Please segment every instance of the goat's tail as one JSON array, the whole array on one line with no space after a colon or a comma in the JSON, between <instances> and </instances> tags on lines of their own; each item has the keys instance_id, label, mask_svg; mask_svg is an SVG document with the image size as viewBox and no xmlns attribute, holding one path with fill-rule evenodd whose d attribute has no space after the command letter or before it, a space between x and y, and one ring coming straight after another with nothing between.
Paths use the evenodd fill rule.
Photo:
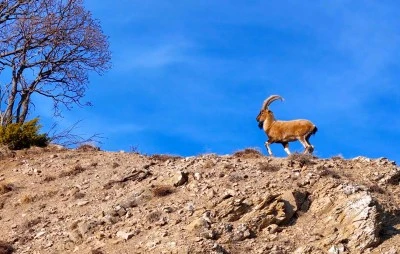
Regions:
<instances>
[{"instance_id":1,"label":"goat's tail","mask_svg":"<svg viewBox=\"0 0 400 254\"><path fill-rule=\"evenodd\" d=\"M318 129L314 124L314 128L311 133L313 136L318 130Z\"/></svg>"}]
</instances>

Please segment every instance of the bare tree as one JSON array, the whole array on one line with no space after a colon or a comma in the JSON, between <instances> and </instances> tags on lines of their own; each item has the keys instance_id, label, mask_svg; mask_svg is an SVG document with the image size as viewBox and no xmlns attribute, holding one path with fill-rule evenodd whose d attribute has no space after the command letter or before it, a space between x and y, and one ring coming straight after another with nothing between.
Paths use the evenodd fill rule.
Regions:
<instances>
[{"instance_id":1,"label":"bare tree","mask_svg":"<svg viewBox=\"0 0 400 254\"><path fill-rule=\"evenodd\" d=\"M77 134L75 133L81 120L79 120L68 127L64 129L60 130L58 124L59 123L54 122L47 134L49 138L50 142L58 144L66 147L79 146L84 144L88 144L93 143L101 144L104 138L101 134L97 133L98 134L92 134L89 136L82 134Z\"/></svg>"},{"instance_id":2,"label":"bare tree","mask_svg":"<svg viewBox=\"0 0 400 254\"><path fill-rule=\"evenodd\" d=\"M0 24L2 24L9 20L10 20L14 19L21 14L20 10L21 11L20 7L29 3L33 1L34 0L2 0L0 3Z\"/></svg>"},{"instance_id":3,"label":"bare tree","mask_svg":"<svg viewBox=\"0 0 400 254\"><path fill-rule=\"evenodd\" d=\"M6 125L14 122L21 123L25 121L32 102L32 95L37 94L51 99L54 104L55 114L59 113L59 105L70 109L74 104L85 105L82 100L88 84L88 75L91 70L100 74L109 69L111 56L107 38L103 33L98 21L92 18L91 13L84 9L82 0L23 0L14 2L17 6L13 14L2 15L9 18L1 24L3 29L0 35L0 64L3 68L0 81L6 78L5 84L1 83L1 125Z\"/></svg>"}]
</instances>

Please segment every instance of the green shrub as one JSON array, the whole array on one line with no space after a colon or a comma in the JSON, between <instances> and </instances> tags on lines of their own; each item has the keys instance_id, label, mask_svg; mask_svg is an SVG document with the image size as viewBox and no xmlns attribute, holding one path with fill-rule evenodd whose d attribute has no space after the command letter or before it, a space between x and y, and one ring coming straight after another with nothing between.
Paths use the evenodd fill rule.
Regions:
<instances>
[{"instance_id":1,"label":"green shrub","mask_svg":"<svg viewBox=\"0 0 400 254\"><path fill-rule=\"evenodd\" d=\"M24 123L13 123L6 126L0 127L0 143L8 146L9 149L13 150L17 150L31 147L32 146L44 147L48 145L49 141L47 134L38 134L41 127L38 123L38 117L32 120Z\"/></svg>"}]
</instances>

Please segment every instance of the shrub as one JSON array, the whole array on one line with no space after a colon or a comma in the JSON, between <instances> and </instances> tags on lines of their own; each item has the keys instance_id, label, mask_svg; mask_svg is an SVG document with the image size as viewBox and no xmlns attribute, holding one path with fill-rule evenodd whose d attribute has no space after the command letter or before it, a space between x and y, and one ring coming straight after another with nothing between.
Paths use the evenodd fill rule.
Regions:
<instances>
[{"instance_id":1,"label":"shrub","mask_svg":"<svg viewBox=\"0 0 400 254\"><path fill-rule=\"evenodd\" d=\"M12 184L8 183L0 183L0 195L3 194L4 194L13 190L14 188L14 186Z\"/></svg>"},{"instance_id":2,"label":"shrub","mask_svg":"<svg viewBox=\"0 0 400 254\"><path fill-rule=\"evenodd\" d=\"M166 185L162 185L160 186L156 186L152 189L153 195L157 197L161 197L169 195L173 193L174 192L174 188L171 186Z\"/></svg>"},{"instance_id":3,"label":"shrub","mask_svg":"<svg viewBox=\"0 0 400 254\"><path fill-rule=\"evenodd\" d=\"M261 162L257 164L258 170L260 171L275 172L280 170L280 167L278 165L267 163L269 162Z\"/></svg>"},{"instance_id":4,"label":"shrub","mask_svg":"<svg viewBox=\"0 0 400 254\"><path fill-rule=\"evenodd\" d=\"M85 168L80 165L77 165L72 168L68 170L64 171L62 171L59 175L59 177L74 176L79 174L80 173L84 172L87 169Z\"/></svg>"},{"instance_id":5,"label":"shrub","mask_svg":"<svg viewBox=\"0 0 400 254\"><path fill-rule=\"evenodd\" d=\"M89 144L84 144L80 145L77 149L77 150L86 152L89 151L100 151L100 148L96 146Z\"/></svg>"},{"instance_id":6,"label":"shrub","mask_svg":"<svg viewBox=\"0 0 400 254\"><path fill-rule=\"evenodd\" d=\"M246 148L246 149L238 151L233 154L234 157L245 158L251 159L252 158L258 158L263 156L261 152L259 150L252 148Z\"/></svg>"},{"instance_id":7,"label":"shrub","mask_svg":"<svg viewBox=\"0 0 400 254\"><path fill-rule=\"evenodd\" d=\"M163 154L155 154L150 156L150 159L155 160L161 162L165 162L169 160L176 161L174 160L180 159L183 157L173 155Z\"/></svg>"},{"instance_id":8,"label":"shrub","mask_svg":"<svg viewBox=\"0 0 400 254\"><path fill-rule=\"evenodd\" d=\"M341 178L339 174L332 170L324 168L324 170L323 168L321 172L320 170L320 176L322 177L327 176L331 176L332 178L339 179Z\"/></svg>"},{"instance_id":9,"label":"shrub","mask_svg":"<svg viewBox=\"0 0 400 254\"><path fill-rule=\"evenodd\" d=\"M297 161L300 165L300 167L307 165L311 165L315 163L313 161L314 157L310 154L305 154L293 153L288 156L288 160L289 159L293 161Z\"/></svg>"},{"instance_id":10,"label":"shrub","mask_svg":"<svg viewBox=\"0 0 400 254\"><path fill-rule=\"evenodd\" d=\"M161 218L162 213L158 211L156 211L149 213L147 216L147 218L148 222L153 223L159 221Z\"/></svg>"},{"instance_id":11,"label":"shrub","mask_svg":"<svg viewBox=\"0 0 400 254\"><path fill-rule=\"evenodd\" d=\"M41 127L38 123L38 117L32 120L24 123L13 123L6 126L0 127L0 143L6 145L9 149L14 150L18 150L31 147L32 146L44 147L48 145L49 141L47 134L40 134L38 133Z\"/></svg>"},{"instance_id":12,"label":"shrub","mask_svg":"<svg viewBox=\"0 0 400 254\"><path fill-rule=\"evenodd\" d=\"M0 253L10 254L14 252L15 249L14 249L12 245L6 242L0 240Z\"/></svg>"}]
</instances>

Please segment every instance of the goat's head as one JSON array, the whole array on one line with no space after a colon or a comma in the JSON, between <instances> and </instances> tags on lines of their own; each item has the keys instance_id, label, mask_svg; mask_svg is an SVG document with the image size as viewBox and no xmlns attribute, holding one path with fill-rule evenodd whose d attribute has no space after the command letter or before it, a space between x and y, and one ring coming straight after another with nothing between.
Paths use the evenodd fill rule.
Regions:
<instances>
[{"instance_id":1,"label":"goat's head","mask_svg":"<svg viewBox=\"0 0 400 254\"><path fill-rule=\"evenodd\" d=\"M281 96L277 95L273 95L264 100L261 110L260 111L260 112L256 118L259 128L262 129L263 127L263 123L271 114L273 118L273 112L268 109L269 105L274 101L279 99L282 101L284 100Z\"/></svg>"},{"instance_id":2,"label":"goat's head","mask_svg":"<svg viewBox=\"0 0 400 254\"><path fill-rule=\"evenodd\" d=\"M256 119L258 123L258 126L261 130L263 127L263 122L267 119L268 115L272 113L272 112L273 111L267 110L262 109L256 118Z\"/></svg>"}]
</instances>

